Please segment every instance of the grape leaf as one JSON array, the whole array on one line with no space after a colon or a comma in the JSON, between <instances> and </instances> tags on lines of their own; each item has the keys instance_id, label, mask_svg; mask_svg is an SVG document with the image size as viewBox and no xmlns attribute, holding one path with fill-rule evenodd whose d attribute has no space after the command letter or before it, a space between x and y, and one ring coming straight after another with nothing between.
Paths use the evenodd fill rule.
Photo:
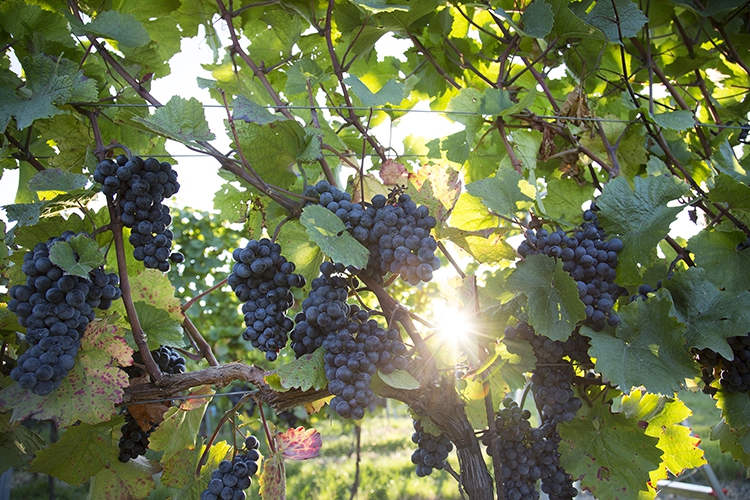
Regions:
<instances>
[{"instance_id":1,"label":"grape leaf","mask_svg":"<svg viewBox=\"0 0 750 500\"><path fill-rule=\"evenodd\" d=\"M634 177L634 190L623 176L614 179L606 184L596 203L599 209L598 218L603 228L610 234L619 236L623 243L623 249L618 256L618 282L625 284L641 284L639 264L650 268L656 260L656 245L668 234L670 225L684 207L669 207L667 203L687 193L687 185L673 177L664 176L643 178Z\"/></svg>"},{"instance_id":2,"label":"grape leaf","mask_svg":"<svg viewBox=\"0 0 750 500\"><path fill-rule=\"evenodd\" d=\"M706 278L720 288L724 288L728 292L740 292L750 288L750 253L746 250L738 250L736 246L746 240L746 236L742 231L722 232L705 229L688 240L688 247L694 255L695 264L706 269Z\"/></svg>"},{"instance_id":3,"label":"grape leaf","mask_svg":"<svg viewBox=\"0 0 750 500\"><path fill-rule=\"evenodd\" d=\"M574 329L577 322L585 318L585 307L578 297L577 284L562 268L562 262L542 254L535 254L527 257L524 262L519 263L517 269L508 277L507 284L509 290L524 294L528 297L527 310L529 317L529 322L539 334L545 335L553 340L566 340Z\"/></svg>"},{"instance_id":4,"label":"grape leaf","mask_svg":"<svg viewBox=\"0 0 750 500\"><path fill-rule=\"evenodd\" d=\"M683 272L676 272L672 278L663 282L666 289L671 293L675 308L677 319L688 326L685 335L688 348L707 348L722 355L726 359L732 359L734 354L726 339L747 333L750 322L750 292L746 291L735 293L721 291L706 278L706 269L693 267Z\"/></svg>"},{"instance_id":5,"label":"grape leaf","mask_svg":"<svg viewBox=\"0 0 750 500\"><path fill-rule=\"evenodd\" d=\"M700 438L692 436L690 428L680 424L693 414L688 407L680 400L645 393L641 391L634 391L628 396L623 396L621 411L630 417L647 424L644 430L645 434L660 439L656 447L663 451L661 466L650 474L651 484L656 485L659 480L668 478L668 472L676 476L681 474L684 470L697 468L707 463L703 451L699 448Z\"/></svg>"},{"instance_id":6,"label":"grape leaf","mask_svg":"<svg viewBox=\"0 0 750 500\"><path fill-rule=\"evenodd\" d=\"M71 237L69 241L59 241L53 244L49 251L49 258L52 263L60 267L67 273L89 279L89 274L93 269L104 265L104 258L96 241L88 236L83 234Z\"/></svg>"},{"instance_id":7,"label":"grape leaf","mask_svg":"<svg viewBox=\"0 0 750 500\"><path fill-rule=\"evenodd\" d=\"M273 372L278 375L280 384L284 389L297 388L306 391L312 388L318 390L325 388L329 384L325 374L323 357L324 349L317 349L314 353L301 356L293 361L282 366Z\"/></svg>"},{"instance_id":8,"label":"grape leaf","mask_svg":"<svg viewBox=\"0 0 750 500\"><path fill-rule=\"evenodd\" d=\"M300 221L306 229L309 236L325 254L332 258L334 262L341 263L347 266L351 265L360 269L366 267L369 256L369 251L348 233L341 219L327 209L317 205L307 205L300 216Z\"/></svg>"},{"instance_id":9,"label":"grape leaf","mask_svg":"<svg viewBox=\"0 0 750 500\"><path fill-rule=\"evenodd\" d=\"M89 492L90 498L105 498L109 500L135 500L145 498L156 487L153 475L159 472L159 468L143 457L139 457L136 459L130 460L126 463L122 463L118 460L110 460L96 475L92 477Z\"/></svg>"},{"instance_id":10,"label":"grape leaf","mask_svg":"<svg viewBox=\"0 0 750 500\"><path fill-rule=\"evenodd\" d=\"M164 467L160 482L165 486L178 489L178 493L174 496L174 500L191 500L200 497L201 492L207 488L212 472L217 469L220 462L229 457L232 448L224 441L214 442L210 449L205 463L200 470L200 476L196 477L195 472L200 458L205 450L205 446L200 446L196 448L185 448L181 450L167 460L163 462Z\"/></svg>"},{"instance_id":11,"label":"grape leaf","mask_svg":"<svg viewBox=\"0 0 750 500\"><path fill-rule=\"evenodd\" d=\"M663 113L653 114L651 117L655 123L664 128L679 131L687 130L695 126L695 119L692 112L688 110L676 110Z\"/></svg>"},{"instance_id":12,"label":"grape leaf","mask_svg":"<svg viewBox=\"0 0 750 500\"><path fill-rule=\"evenodd\" d=\"M420 387L419 382L408 372L404 370L394 370L392 373L388 374L378 371L378 375L383 382L387 385L398 389L411 390L415 390Z\"/></svg>"},{"instance_id":13,"label":"grape leaf","mask_svg":"<svg viewBox=\"0 0 750 500\"><path fill-rule=\"evenodd\" d=\"M655 492L649 485L649 472L658 468L661 462L662 451L656 447L659 439L646 435L637 418L630 418L622 413L613 413L608 405L597 399L588 414L557 426L562 440L559 445L560 459L567 472L580 479L582 486L591 491L595 497L604 499L635 500L641 498L641 494L653 499Z\"/></svg>"},{"instance_id":14,"label":"grape leaf","mask_svg":"<svg viewBox=\"0 0 750 500\"><path fill-rule=\"evenodd\" d=\"M461 192L461 181L458 171L444 165L435 165L429 164L421 166L417 172L409 174L409 183L415 189L410 191L413 201L419 205L426 205L429 209L429 213L439 222L434 230L439 236L439 229L450 214L458 199Z\"/></svg>"},{"instance_id":15,"label":"grape leaf","mask_svg":"<svg viewBox=\"0 0 750 500\"><path fill-rule=\"evenodd\" d=\"M619 309L621 323L615 331L616 338L605 332L596 332L587 327L581 327L581 333L591 338L590 356L596 359L596 368L606 379L611 381L623 391L628 392L632 387L643 386L650 392L665 394L671 394L682 386L686 378L692 378L699 373L693 360L684 348L684 337L685 325L669 314L673 306L667 291L660 290L655 297L651 297L646 301L635 301Z\"/></svg>"},{"instance_id":16,"label":"grape leaf","mask_svg":"<svg viewBox=\"0 0 750 500\"><path fill-rule=\"evenodd\" d=\"M746 428L750 428L750 397L745 393L732 393L721 388L715 395L717 405L722 411L722 417L733 430L740 430Z\"/></svg>"},{"instance_id":17,"label":"grape leaf","mask_svg":"<svg viewBox=\"0 0 750 500\"><path fill-rule=\"evenodd\" d=\"M389 103L395 105L400 104L404 98L405 90L404 84L391 79L386 82L378 91L373 93L357 76L351 74L342 80L350 87L353 94L357 96L365 107L375 107L382 106Z\"/></svg>"},{"instance_id":18,"label":"grape leaf","mask_svg":"<svg viewBox=\"0 0 750 500\"><path fill-rule=\"evenodd\" d=\"M203 417L211 399L195 398L186 400L178 407L170 408L164 416L164 419L150 436L150 444L149 448L158 451L165 451L160 461L165 462L185 448L195 448L196 440ZM208 386L201 386L189 392L189 396L211 395L215 392Z\"/></svg>"},{"instance_id":19,"label":"grape leaf","mask_svg":"<svg viewBox=\"0 0 750 500\"><path fill-rule=\"evenodd\" d=\"M610 0L597 3L587 16L587 21L592 25L602 30L607 37L609 41L622 44L622 39L626 39L635 36L646 23L648 19L638 7L637 5L630 0Z\"/></svg>"},{"instance_id":20,"label":"grape leaf","mask_svg":"<svg viewBox=\"0 0 750 500\"><path fill-rule=\"evenodd\" d=\"M83 24L72 16L67 16L70 22L76 35L81 35L90 34L95 36L113 39L117 41L120 50L134 49L148 44L151 40L148 32L140 22L131 14L124 14L116 10L100 11L95 18L87 24Z\"/></svg>"},{"instance_id":21,"label":"grape leaf","mask_svg":"<svg viewBox=\"0 0 750 500\"><path fill-rule=\"evenodd\" d=\"M322 440L321 436L317 430L311 428L306 430L302 426L295 428L289 428L285 433L278 432L275 437L277 452L281 453L285 459L296 460L304 460L317 457L322 446Z\"/></svg>"},{"instance_id":22,"label":"grape leaf","mask_svg":"<svg viewBox=\"0 0 750 500\"><path fill-rule=\"evenodd\" d=\"M554 24L554 18L551 6L543 0L535 0L525 8L521 18L524 27L523 29L526 35L536 38L542 38L548 35L551 31Z\"/></svg>"},{"instance_id":23,"label":"grape leaf","mask_svg":"<svg viewBox=\"0 0 750 500\"><path fill-rule=\"evenodd\" d=\"M583 222L581 209L585 203L592 199L594 190L592 186L587 184L582 186L571 178L554 178L548 180L546 194L544 198L544 204L547 216L561 222L564 222L571 226L579 224Z\"/></svg>"},{"instance_id":24,"label":"grape leaf","mask_svg":"<svg viewBox=\"0 0 750 500\"><path fill-rule=\"evenodd\" d=\"M750 467L750 436L750 427L746 427L736 430L731 428L723 418L716 425L711 428L710 440L719 440L720 448L722 452L729 452L734 459L742 463L746 469Z\"/></svg>"},{"instance_id":25,"label":"grape leaf","mask_svg":"<svg viewBox=\"0 0 750 500\"><path fill-rule=\"evenodd\" d=\"M281 245L284 250L284 254L288 261L296 263L296 273L305 276L309 287L312 280L320 275L319 267L325 257L318 245L311 241L307 234L305 227L298 220L293 220L285 223L279 232L276 242Z\"/></svg>"},{"instance_id":26,"label":"grape leaf","mask_svg":"<svg viewBox=\"0 0 750 500\"><path fill-rule=\"evenodd\" d=\"M78 421L93 424L108 420L115 411L115 404L122 402L125 387L129 385L127 374L118 367L120 360L131 360L133 351L127 346L121 329L100 321L95 321L89 325L81 341L81 347L75 365L58 389L46 396L40 396L19 388L18 384L13 384L0 391L0 411L13 410L12 422L32 418L39 420L52 419L61 427L67 427Z\"/></svg>"},{"instance_id":27,"label":"grape leaf","mask_svg":"<svg viewBox=\"0 0 750 500\"><path fill-rule=\"evenodd\" d=\"M477 181L467 185L466 189L471 195L482 198L482 203L495 213L505 217L512 218L520 211L524 211L533 206L533 195L535 191L522 176L512 169L499 169L495 176Z\"/></svg>"},{"instance_id":28,"label":"grape leaf","mask_svg":"<svg viewBox=\"0 0 750 500\"><path fill-rule=\"evenodd\" d=\"M259 478L259 494L263 500L286 500L286 492L285 465L283 455L277 451L273 453L263 461L261 474Z\"/></svg>"},{"instance_id":29,"label":"grape leaf","mask_svg":"<svg viewBox=\"0 0 750 500\"><path fill-rule=\"evenodd\" d=\"M175 290L167 275L154 269L144 269L134 277L130 276L131 294L134 302L142 302L149 304L158 309L168 312L170 317L175 321L181 323L184 319L182 314L180 301L175 296ZM124 306L122 312L124 316Z\"/></svg>"},{"instance_id":30,"label":"grape leaf","mask_svg":"<svg viewBox=\"0 0 750 500\"><path fill-rule=\"evenodd\" d=\"M13 467L25 466L34 455L40 452L45 444L45 440L35 432L21 425L10 423L11 414L0 414L0 474Z\"/></svg>"},{"instance_id":31,"label":"grape leaf","mask_svg":"<svg viewBox=\"0 0 750 500\"><path fill-rule=\"evenodd\" d=\"M242 120L249 123L256 123L260 125L264 125L278 121L283 121L289 119L284 116L271 113L266 107L259 105L249 100L243 96L238 96L232 101L233 115L233 120Z\"/></svg>"},{"instance_id":32,"label":"grape leaf","mask_svg":"<svg viewBox=\"0 0 750 500\"><path fill-rule=\"evenodd\" d=\"M459 197L450 215L449 222L451 227L463 230L470 231L485 229L497 229L499 220L496 216L492 215L487 208L482 202L480 198L473 196L467 192L463 192Z\"/></svg>"},{"instance_id":33,"label":"grape leaf","mask_svg":"<svg viewBox=\"0 0 750 500\"><path fill-rule=\"evenodd\" d=\"M710 201L726 203L728 208L738 210L750 210L750 187L743 183L726 174L720 174L715 177L714 186L709 193Z\"/></svg>"},{"instance_id":34,"label":"grape leaf","mask_svg":"<svg viewBox=\"0 0 750 500\"><path fill-rule=\"evenodd\" d=\"M720 172L724 174L729 175L740 182L746 183L750 182L750 178L747 171L738 160L729 142L725 139L718 148L714 148L713 153L710 159L713 166Z\"/></svg>"},{"instance_id":35,"label":"grape leaf","mask_svg":"<svg viewBox=\"0 0 750 500\"><path fill-rule=\"evenodd\" d=\"M514 261L517 257L515 250L507 242L506 232L508 228L502 228L488 229L473 231L466 231L448 227L441 230L441 239L447 239L459 246L473 257L477 262L489 264Z\"/></svg>"},{"instance_id":36,"label":"grape leaf","mask_svg":"<svg viewBox=\"0 0 750 500\"><path fill-rule=\"evenodd\" d=\"M209 141L215 139L215 135L210 132L201 103L194 96L187 100L174 95L164 106L157 108L153 114L147 118L136 117L132 119L142 124L155 133L193 147L201 147L195 141Z\"/></svg>"},{"instance_id":37,"label":"grape leaf","mask_svg":"<svg viewBox=\"0 0 750 500\"><path fill-rule=\"evenodd\" d=\"M577 16L570 8L570 2L566 0L547 0L551 6L554 16L553 36L558 39L563 40L570 38L581 38L585 40L601 41L604 42L607 38L603 33Z\"/></svg>"},{"instance_id":38,"label":"grape leaf","mask_svg":"<svg viewBox=\"0 0 750 500\"><path fill-rule=\"evenodd\" d=\"M50 168L42 171L36 174L27 184L28 188L33 191L45 191L68 192L85 187L88 181L88 177L81 174L77 174L57 168Z\"/></svg>"},{"instance_id":39,"label":"grape leaf","mask_svg":"<svg viewBox=\"0 0 750 500\"><path fill-rule=\"evenodd\" d=\"M79 425L70 426L58 441L47 448L37 452L35 459L31 463L30 471L48 474L73 485L80 485L86 483L90 477L95 475L112 460L117 462L117 458L113 456L113 439L118 438L119 428L123 422L123 417L116 417L110 421L100 423L93 425L83 423Z\"/></svg>"},{"instance_id":40,"label":"grape leaf","mask_svg":"<svg viewBox=\"0 0 750 500\"><path fill-rule=\"evenodd\" d=\"M394 186L404 184L408 177L408 172L404 165L391 159L388 159L383 162L379 170L379 175L385 185Z\"/></svg>"},{"instance_id":41,"label":"grape leaf","mask_svg":"<svg viewBox=\"0 0 750 500\"><path fill-rule=\"evenodd\" d=\"M489 88L484 91L480 101L479 113L487 115L507 116L518 113L531 106L534 101L537 93L536 89L532 87L519 102L514 102L510 97L510 93L505 89L499 89ZM492 170L496 170L496 166Z\"/></svg>"},{"instance_id":42,"label":"grape leaf","mask_svg":"<svg viewBox=\"0 0 750 500\"><path fill-rule=\"evenodd\" d=\"M265 182L285 188L291 187L297 178L293 171L295 165L300 159L300 155L305 151L309 141L304 130L300 124L293 120L285 120L262 125L240 121L235 123L241 148L246 159L253 168ZM238 148L236 144L232 143L232 148Z\"/></svg>"},{"instance_id":43,"label":"grape leaf","mask_svg":"<svg viewBox=\"0 0 750 500\"><path fill-rule=\"evenodd\" d=\"M183 330L180 323L176 321L165 311L143 301L136 301L134 303L141 326L147 337L148 346L151 351L157 349L162 345L182 347L185 343L184 339Z\"/></svg>"}]
</instances>

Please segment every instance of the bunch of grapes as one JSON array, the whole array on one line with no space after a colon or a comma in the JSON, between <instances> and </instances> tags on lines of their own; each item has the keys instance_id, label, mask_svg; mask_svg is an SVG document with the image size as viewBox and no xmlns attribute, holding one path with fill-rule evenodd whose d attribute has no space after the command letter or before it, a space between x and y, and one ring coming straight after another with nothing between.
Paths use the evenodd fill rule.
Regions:
<instances>
[{"instance_id":1,"label":"bunch of grapes","mask_svg":"<svg viewBox=\"0 0 750 500\"><path fill-rule=\"evenodd\" d=\"M251 342L253 346L266 353L266 358L270 361L276 361L280 349L286 345L289 333L294 326L292 319L286 316L287 310L293 305L294 299L290 288L302 288L305 284L304 277L294 273L295 265L281 255L281 246L266 238L259 240L250 240L244 248L234 249L233 256L235 263L228 279L228 283L239 299L244 303L242 309L247 329L243 333L243 339Z\"/></svg>"},{"instance_id":2,"label":"bunch of grapes","mask_svg":"<svg viewBox=\"0 0 750 500\"><path fill-rule=\"evenodd\" d=\"M177 350L170 346L160 346L158 349L150 351L153 358L162 373L173 375L186 372L186 361L184 357L179 354ZM137 377L144 372L135 366L123 368L131 378ZM136 351L133 356L134 365L143 365L142 357L139 351Z\"/></svg>"},{"instance_id":3,"label":"bunch of grapes","mask_svg":"<svg viewBox=\"0 0 750 500\"><path fill-rule=\"evenodd\" d=\"M8 309L17 315L19 324L27 328L26 339L31 347L18 358L17 365L11 372L10 376L21 388L30 390L38 395L47 395L59 387L63 379L73 367L80 345L80 339L89 324L96 317L93 308L108 309L113 301L120 298L119 279L116 274L107 274L101 269L94 269L87 278L67 274L50 260L49 251L55 243L68 241L77 234L67 231L60 236L36 245L33 250L24 254L24 262L21 268L27 278L25 284L10 287Z\"/></svg>"},{"instance_id":4,"label":"bunch of grapes","mask_svg":"<svg viewBox=\"0 0 750 500\"><path fill-rule=\"evenodd\" d=\"M144 262L145 267L152 268L165 272L170 269L170 261L178 263L184 260L183 254L171 252L173 233L168 228L172 221L168 208L161 203L176 193L180 186L177 180L177 173L168 162L160 162L154 158L144 160L137 156L129 159L124 155L119 155L116 160L106 159L97 165L94 175L94 180L102 185L102 192L109 197L114 197L115 204L119 207L120 217L124 225L131 229L130 242L134 247L134 259Z\"/></svg>"},{"instance_id":5,"label":"bunch of grapes","mask_svg":"<svg viewBox=\"0 0 750 500\"><path fill-rule=\"evenodd\" d=\"M496 436L498 456L492 456L502 464L502 475L505 500L537 500L539 496L535 486L537 481L541 478L552 473L551 463L546 459L547 445L545 438L545 429L531 427L529 420L531 415L528 410L521 409L515 401L508 397L504 399L495 422L495 433L486 434L482 441L488 448L488 453L494 454L491 444L492 438Z\"/></svg>"},{"instance_id":6,"label":"bunch of grapes","mask_svg":"<svg viewBox=\"0 0 750 500\"><path fill-rule=\"evenodd\" d=\"M345 265L339 263L323 262L320 267L321 276L312 281L310 294L302 301L302 310L294 317L295 325L290 337L292 341L291 345L297 357L313 352L321 346L329 333L336 332L346 327L349 323L350 307L347 303L348 287L353 278L346 273Z\"/></svg>"},{"instance_id":7,"label":"bunch of grapes","mask_svg":"<svg viewBox=\"0 0 750 500\"><path fill-rule=\"evenodd\" d=\"M124 411L125 423L121 428L121 437L118 443L119 451L118 460L123 463L127 463L130 459L134 459L145 454L148 448L150 435L156 427L152 425L148 431L144 431L127 409Z\"/></svg>"},{"instance_id":8,"label":"bunch of grapes","mask_svg":"<svg viewBox=\"0 0 750 500\"><path fill-rule=\"evenodd\" d=\"M333 212L341 219L352 236L365 246L370 253L367 267L362 271L365 275L381 278L390 272L399 275L406 281L415 286L421 281L428 282L432 279L433 272L440 267L440 260L434 253L438 245L430 233L436 224L436 219L429 215L429 209L425 206L417 206L408 195L394 193L388 198L382 195L374 195L369 205L352 203L350 195L332 186L326 181L320 181L314 186L308 186L304 192L306 196L319 199L318 204Z\"/></svg>"},{"instance_id":9,"label":"bunch of grapes","mask_svg":"<svg viewBox=\"0 0 750 500\"><path fill-rule=\"evenodd\" d=\"M614 303L623 292L622 288L615 283L616 275L617 257L623 246L622 242L618 237L604 242L605 231L599 226L594 206L583 214L584 222L579 230L571 237L561 230L550 233L546 229L528 230L525 235L527 239L518 246L518 253L523 257L533 254L541 253L562 260L564 270L576 280L580 299L585 304L586 324L596 330L602 330L607 322L610 326L617 326L621 321L613 309Z\"/></svg>"},{"instance_id":10,"label":"bunch of grapes","mask_svg":"<svg viewBox=\"0 0 750 500\"><path fill-rule=\"evenodd\" d=\"M507 339L518 339L529 343L532 347L537 361L531 380L537 406L540 408L544 422L564 422L571 421L582 404L575 394L571 386L575 373L571 362L563 357L568 356L572 359L576 359L590 365L591 361L587 352L588 343L580 334L572 335L565 342L555 341L541 335L536 335L532 327L526 323L520 321L515 327L509 326L505 328L505 335Z\"/></svg>"},{"instance_id":11,"label":"bunch of grapes","mask_svg":"<svg viewBox=\"0 0 750 500\"><path fill-rule=\"evenodd\" d=\"M718 377L722 388L731 393L750 393L750 333L743 336L735 336L727 339L733 353L733 358L729 361L719 354L708 349L699 350L696 357L703 367L703 379L706 384L705 392L715 392L708 386Z\"/></svg>"},{"instance_id":12,"label":"bunch of grapes","mask_svg":"<svg viewBox=\"0 0 750 500\"><path fill-rule=\"evenodd\" d=\"M422 424L420 420L413 420L413 424L415 431L412 435L412 442L418 445L418 449L414 451L411 457L412 463L416 465L416 473L418 477L424 477L430 475L434 469L443 469L445 465L448 455L453 449L452 443L447 436L440 434L436 436L424 431Z\"/></svg>"},{"instance_id":13,"label":"bunch of grapes","mask_svg":"<svg viewBox=\"0 0 750 500\"><path fill-rule=\"evenodd\" d=\"M260 456L258 451L259 443L258 439L250 435L245 441L245 448L243 452L235 456L232 461L226 460L221 461L217 469L212 472L211 479L206 490L201 493L200 500L243 500L247 497L245 491L251 484L251 478L258 470L258 463Z\"/></svg>"},{"instance_id":14,"label":"bunch of grapes","mask_svg":"<svg viewBox=\"0 0 750 500\"><path fill-rule=\"evenodd\" d=\"M560 455L558 449L561 438L557 430L556 424L547 424L541 428L546 435L545 448L543 458L546 468L545 474L543 475L541 487L542 491L548 495L549 500L570 500L578 495L578 491L573 485L573 478L560 464Z\"/></svg>"},{"instance_id":15,"label":"bunch of grapes","mask_svg":"<svg viewBox=\"0 0 750 500\"><path fill-rule=\"evenodd\" d=\"M343 418L361 419L374 397L374 393L370 387L372 377L378 369L386 375L397 369L404 369L407 363L406 354L407 349L401 340L399 332L394 329L386 331L374 320L368 318L368 313L357 306L350 306L351 316L347 326L335 332L328 334L323 344L325 351L325 373L329 383L329 392L334 396L329 405Z\"/></svg>"}]
</instances>

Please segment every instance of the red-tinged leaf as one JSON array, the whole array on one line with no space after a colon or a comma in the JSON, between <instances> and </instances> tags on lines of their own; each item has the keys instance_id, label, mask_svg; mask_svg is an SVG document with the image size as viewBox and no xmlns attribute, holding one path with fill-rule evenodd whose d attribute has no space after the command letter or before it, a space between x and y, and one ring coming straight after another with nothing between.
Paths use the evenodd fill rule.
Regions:
<instances>
[{"instance_id":1,"label":"red-tinged leaf","mask_svg":"<svg viewBox=\"0 0 750 500\"><path fill-rule=\"evenodd\" d=\"M153 403L149 404L145 404L129 405L127 408L130 414L144 431L148 431L155 425L159 425L164 419L164 415L169 408L169 404L159 403Z\"/></svg>"},{"instance_id":2,"label":"red-tinged leaf","mask_svg":"<svg viewBox=\"0 0 750 500\"><path fill-rule=\"evenodd\" d=\"M379 172L384 184L393 186L405 184L407 182L408 172L403 164L396 162L391 159L387 159L382 165Z\"/></svg>"},{"instance_id":3,"label":"red-tinged leaf","mask_svg":"<svg viewBox=\"0 0 750 500\"><path fill-rule=\"evenodd\" d=\"M11 421L18 421L33 418L39 420L53 419L59 427L67 427L78 421L93 424L109 420L115 412L115 405L122 401L125 387L128 387L128 377L118 366L117 358L132 358L132 351L127 345L118 328L100 321L95 321L89 325L81 341L81 348L73 368L57 390L46 396L40 396L20 388L17 384L13 384L0 391L0 411L14 410Z\"/></svg>"},{"instance_id":4,"label":"red-tinged leaf","mask_svg":"<svg viewBox=\"0 0 750 500\"><path fill-rule=\"evenodd\" d=\"M430 210L430 214L437 219L438 223L436 230L446 221L456 203L461 192L461 182L458 171L443 165L423 165L415 174L409 174L409 181L417 193L410 192L414 201L418 204L425 204Z\"/></svg>"},{"instance_id":5,"label":"red-tinged leaf","mask_svg":"<svg viewBox=\"0 0 750 500\"><path fill-rule=\"evenodd\" d=\"M262 462L262 472L259 479L259 491L260 495L263 500L286 500L285 466L283 457L278 452L273 454Z\"/></svg>"},{"instance_id":6,"label":"red-tinged leaf","mask_svg":"<svg viewBox=\"0 0 750 500\"><path fill-rule=\"evenodd\" d=\"M292 428L283 433L277 433L275 438L277 445L277 449L285 458L293 460L302 460L317 457L322 445L322 438L316 429L305 429L301 426L297 428Z\"/></svg>"},{"instance_id":7,"label":"red-tinged leaf","mask_svg":"<svg viewBox=\"0 0 750 500\"><path fill-rule=\"evenodd\" d=\"M167 312L170 318L181 323L184 319L182 314L180 301L175 296L175 290L166 274L160 272L154 269L146 269L137 275L130 278L131 294L134 302L143 302L156 308ZM119 301L112 309L125 316L124 306Z\"/></svg>"}]
</instances>

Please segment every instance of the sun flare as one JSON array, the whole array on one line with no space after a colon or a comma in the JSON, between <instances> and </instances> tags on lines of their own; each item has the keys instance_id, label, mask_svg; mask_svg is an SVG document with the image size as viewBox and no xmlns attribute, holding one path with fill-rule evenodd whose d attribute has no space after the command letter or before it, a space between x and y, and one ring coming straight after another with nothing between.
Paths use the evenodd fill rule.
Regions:
<instances>
[{"instance_id":1,"label":"sun flare","mask_svg":"<svg viewBox=\"0 0 750 500\"><path fill-rule=\"evenodd\" d=\"M442 303L440 307L436 308L433 312L433 323L435 326L437 335L447 346L458 351L463 346L469 343L469 338L472 331L472 320L466 313L459 309Z\"/></svg>"}]
</instances>

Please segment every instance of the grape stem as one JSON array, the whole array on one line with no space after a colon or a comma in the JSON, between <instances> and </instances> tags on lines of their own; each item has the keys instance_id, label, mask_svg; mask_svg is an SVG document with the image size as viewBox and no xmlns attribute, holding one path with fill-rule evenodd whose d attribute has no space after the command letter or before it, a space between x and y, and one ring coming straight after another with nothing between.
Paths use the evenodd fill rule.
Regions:
<instances>
[{"instance_id":1,"label":"grape stem","mask_svg":"<svg viewBox=\"0 0 750 500\"><path fill-rule=\"evenodd\" d=\"M181 306L182 313L184 313L196 302L205 296L227 283L228 278L225 278L205 291L200 293L191 299Z\"/></svg>"},{"instance_id":2,"label":"grape stem","mask_svg":"<svg viewBox=\"0 0 750 500\"><path fill-rule=\"evenodd\" d=\"M184 315L184 320L182 324L184 330L190 339L194 344L203 357L207 360L210 366L220 366L214 354L210 345L205 340L199 331L187 315Z\"/></svg>"},{"instance_id":3,"label":"grape stem","mask_svg":"<svg viewBox=\"0 0 750 500\"><path fill-rule=\"evenodd\" d=\"M253 393L247 393L242 397L234 407L229 410L222 416L212 434L206 443L206 447L199 460L196 472L196 476L200 476L200 471L203 465L206 463L210 449L214 442L222 426L244 405L246 401L252 397Z\"/></svg>"}]
</instances>

